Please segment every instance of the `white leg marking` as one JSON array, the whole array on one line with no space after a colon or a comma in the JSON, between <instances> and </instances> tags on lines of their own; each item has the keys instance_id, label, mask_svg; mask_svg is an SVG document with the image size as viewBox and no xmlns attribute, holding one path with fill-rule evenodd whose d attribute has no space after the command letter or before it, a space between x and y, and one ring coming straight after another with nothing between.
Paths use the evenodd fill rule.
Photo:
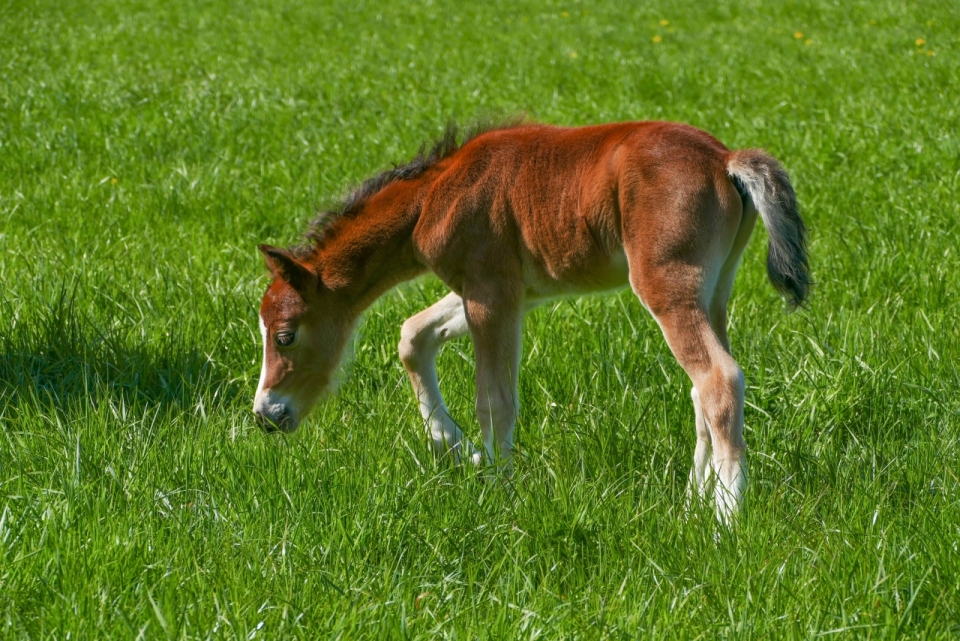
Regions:
<instances>
[{"instance_id":1,"label":"white leg marking","mask_svg":"<svg viewBox=\"0 0 960 641\"><path fill-rule=\"evenodd\" d=\"M712 469L710 465L711 447L710 433L706 423L696 387L692 387L691 392L691 397L694 404L697 439L694 456L693 466L691 470L687 491L687 502L688 508L694 495L701 499L705 498L706 487L710 479Z\"/></svg>"},{"instance_id":2,"label":"white leg marking","mask_svg":"<svg viewBox=\"0 0 960 641\"><path fill-rule=\"evenodd\" d=\"M484 447L488 463L497 462L500 468L509 475L512 471L513 435L518 412L517 386L511 376L505 378L487 370L481 371L478 365L478 388L477 407L478 419L480 423Z\"/></svg>"},{"instance_id":3,"label":"white leg marking","mask_svg":"<svg viewBox=\"0 0 960 641\"><path fill-rule=\"evenodd\" d=\"M519 409L518 386L521 345L523 306L518 310L500 307L488 307L489 303L473 303L484 311L477 315L482 319L472 327L476 359L476 406L485 452L489 463L495 463L501 471L508 475L512 473L513 435Z\"/></svg>"}]
</instances>

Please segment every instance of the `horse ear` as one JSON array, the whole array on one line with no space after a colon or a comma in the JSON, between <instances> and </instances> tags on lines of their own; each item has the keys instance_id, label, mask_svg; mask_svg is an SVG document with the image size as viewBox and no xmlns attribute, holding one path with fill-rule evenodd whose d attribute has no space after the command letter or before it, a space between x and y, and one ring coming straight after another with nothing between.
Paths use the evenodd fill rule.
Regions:
<instances>
[{"instance_id":1,"label":"horse ear","mask_svg":"<svg viewBox=\"0 0 960 641\"><path fill-rule=\"evenodd\" d=\"M289 251L264 244L260 244L258 248L263 253L267 267L274 277L281 278L297 290L302 290L317 278L308 267L294 257Z\"/></svg>"}]
</instances>

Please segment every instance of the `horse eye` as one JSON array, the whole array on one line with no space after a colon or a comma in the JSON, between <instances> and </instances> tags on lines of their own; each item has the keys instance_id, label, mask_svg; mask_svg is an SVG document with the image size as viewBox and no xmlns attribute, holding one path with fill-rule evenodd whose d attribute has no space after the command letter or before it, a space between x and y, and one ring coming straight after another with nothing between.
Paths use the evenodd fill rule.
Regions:
<instances>
[{"instance_id":1,"label":"horse eye","mask_svg":"<svg viewBox=\"0 0 960 641\"><path fill-rule=\"evenodd\" d=\"M296 336L294 332L280 332L275 335L274 340L276 345L280 347L288 347L293 344Z\"/></svg>"}]
</instances>

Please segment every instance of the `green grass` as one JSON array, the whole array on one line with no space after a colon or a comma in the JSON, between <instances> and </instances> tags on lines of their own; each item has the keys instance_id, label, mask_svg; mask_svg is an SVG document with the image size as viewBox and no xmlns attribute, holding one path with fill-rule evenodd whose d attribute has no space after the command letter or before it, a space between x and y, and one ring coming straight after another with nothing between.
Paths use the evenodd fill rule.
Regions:
<instances>
[{"instance_id":1,"label":"green grass","mask_svg":"<svg viewBox=\"0 0 960 641\"><path fill-rule=\"evenodd\" d=\"M820 635L883 638L956 638L960 633L960 127L960 16L953 2L664 3L633 7L574 2L336 2L23 2L0 4L0 638L434 638L808 638ZM748 504L734 532L720 532L708 506L686 518L680 509L695 438L688 382L633 294L560 302L531 314L526 325L517 477L508 485L432 464L396 348L401 322L444 294L431 277L390 293L365 315L342 391L290 438L265 437L250 419L260 355L256 310L267 279L256 243L292 244L317 207L390 162L406 160L449 119L519 111L541 121L571 125L630 119L677 119L708 129L731 147L765 146L789 168L809 226L816 289L809 310L789 315L765 279L762 229L748 248L732 301L731 339L748 381L746 423L752 473ZM475 440L471 346L461 341L441 354L441 383L455 414Z\"/></svg>"}]
</instances>

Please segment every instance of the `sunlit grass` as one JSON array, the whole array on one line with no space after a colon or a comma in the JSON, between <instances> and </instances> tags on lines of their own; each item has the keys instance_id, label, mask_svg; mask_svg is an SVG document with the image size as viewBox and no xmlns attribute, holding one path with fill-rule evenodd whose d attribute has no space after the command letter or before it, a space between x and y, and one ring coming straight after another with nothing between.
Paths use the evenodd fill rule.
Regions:
<instances>
[{"instance_id":1,"label":"sunlit grass","mask_svg":"<svg viewBox=\"0 0 960 641\"><path fill-rule=\"evenodd\" d=\"M147 2L13 2L0 12L0 636L40 638L401 637L514 638L806 638L827 633L880 637L955 638L960 632L960 400L960 260L959 15L951 3L693 3L635 6L535 2L452 3ZM816 287L809 309L789 316L766 280L763 230L748 248L731 305L731 339L748 383L746 424L751 482L746 509L731 533L717 526L709 506L681 512L694 437L688 382L647 314L630 293L553 304L531 314L525 327L517 476L504 484L433 464L396 350L402 320L443 296L444 289L430 278L399 288L366 314L342 390L292 437L266 438L249 415L261 357L255 311L266 280L256 243L292 244L319 207L368 174L410 156L451 119L520 112L559 125L662 117L709 129L731 147L766 147L788 167L808 222ZM454 413L474 438L472 349L461 341L440 355L442 385Z\"/></svg>"}]
</instances>

